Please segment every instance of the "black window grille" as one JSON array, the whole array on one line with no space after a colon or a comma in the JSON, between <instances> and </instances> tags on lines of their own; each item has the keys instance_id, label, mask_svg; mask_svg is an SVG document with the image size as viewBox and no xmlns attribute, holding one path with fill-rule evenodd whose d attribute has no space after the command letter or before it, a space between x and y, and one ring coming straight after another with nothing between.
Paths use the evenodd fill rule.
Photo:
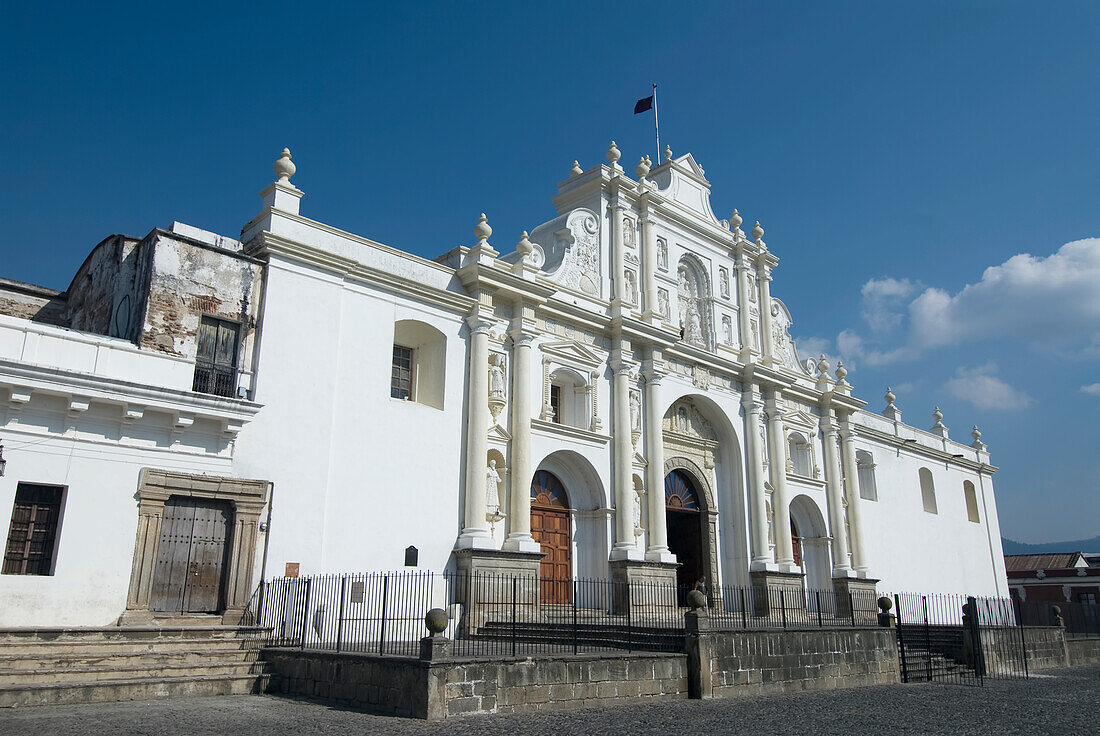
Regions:
<instances>
[{"instance_id":1,"label":"black window grille","mask_svg":"<svg viewBox=\"0 0 1100 736\"><path fill-rule=\"evenodd\" d=\"M237 385L237 359L240 325L232 322L210 317L202 317L199 329L193 391L235 398Z\"/></svg>"},{"instance_id":2,"label":"black window grille","mask_svg":"<svg viewBox=\"0 0 1100 736\"><path fill-rule=\"evenodd\" d=\"M26 575L52 575L54 553L63 489L59 487L20 483L17 488L1 574Z\"/></svg>"},{"instance_id":3,"label":"black window grille","mask_svg":"<svg viewBox=\"0 0 1100 736\"><path fill-rule=\"evenodd\" d=\"M557 385L551 385L550 390L550 404L553 414L553 421L556 423L562 423L561 410L561 388Z\"/></svg>"},{"instance_id":4,"label":"black window grille","mask_svg":"<svg viewBox=\"0 0 1100 736\"><path fill-rule=\"evenodd\" d=\"M413 360L413 349L398 345L394 345L391 376L391 398L406 400L411 399Z\"/></svg>"}]
</instances>

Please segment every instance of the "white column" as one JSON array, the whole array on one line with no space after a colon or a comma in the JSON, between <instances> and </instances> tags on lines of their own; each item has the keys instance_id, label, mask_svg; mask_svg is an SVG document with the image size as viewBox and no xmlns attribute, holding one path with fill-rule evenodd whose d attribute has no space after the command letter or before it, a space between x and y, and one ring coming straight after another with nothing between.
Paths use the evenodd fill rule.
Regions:
<instances>
[{"instance_id":1,"label":"white column","mask_svg":"<svg viewBox=\"0 0 1100 736\"><path fill-rule=\"evenodd\" d=\"M768 432L768 447L770 478L773 491L772 501L774 524L775 551L776 561L783 572L795 572L790 520L789 499L786 483L786 441L783 420L783 410L779 404L781 396L779 391L774 391L767 407L769 425Z\"/></svg>"},{"instance_id":2,"label":"white column","mask_svg":"<svg viewBox=\"0 0 1100 736\"><path fill-rule=\"evenodd\" d=\"M770 363L773 358L772 323L770 292L770 270L765 263L758 264L759 295L761 354L763 363Z\"/></svg>"},{"instance_id":3,"label":"white column","mask_svg":"<svg viewBox=\"0 0 1100 736\"><path fill-rule=\"evenodd\" d=\"M848 506L848 520L850 529L852 565L860 577L869 577L869 570L864 543L861 514L861 500L858 483L858 466L855 453L854 440L854 432L851 426L850 414L843 423L840 431L842 456L844 466L845 490Z\"/></svg>"},{"instance_id":4,"label":"white column","mask_svg":"<svg viewBox=\"0 0 1100 736\"><path fill-rule=\"evenodd\" d=\"M651 218L648 207L643 207L640 215L642 247L642 279L644 295L644 314L653 319L660 319L657 298L657 282L656 278L657 262L656 245Z\"/></svg>"},{"instance_id":5,"label":"white column","mask_svg":"<svg viewBox=\"0 0 1100 736\"><path fill-rule=\"evenodd\" d=\"M623 206L617 196L611 205L612 235L612 262L613 294L612 303L625 303L625 264L623 234Z\"/></svg>"},{"instance_id":6,"label":"white column","mask_svg":"<svg viewBox=\"0 0 1100 736\"><path fill-rule=\"evenodd\" d=\"M537 552L542 548L531 536L530 494L533 471L531 465L531 426L532 408L531 357L533 336L517 329L513 334L512 398L511 483L509 505L509 533L503 546L506 550Z\"/></svg>"},{"instance_id":7,"label":"white column","mask_svg":"<svg viewBox=\"0 0 1100 736\"><path fill-rule=\"evenodd\" d=\"M768 543L768 524L764 483L763 456L764 449L760 434L760 416L763 409L763 404L756 393L750 389L745 394L742 402L745 412L745 438L752 523L753 543L751 569L764 569L775 561Z\"/></svg>"},{"instance_id":8,"label":"white column","mask_svg":"<svg viewBox=\"0 0 1100 736\"><path fill-rule=\"evenodd\" d=\"M753 347L751 325L751 301L749 297L749 277L751 266L744 251L739 247L737 252L735 265L737 277L737 285L739 309L739 322L741 353L746 359Z\"/></svg>"},{"instance_id":9,"label":"white column","mask_svg":"<svg viewBox=\"0 0 1100 736\"><path fill-rule=\"evenodd\" d=\"M663 414L660 396L660 386L663 376L659 371L656 360L651 359L651 365L646 377L646 394L645 398L646 418L646 481L648 504L648 547L645 560L653 562L675 562L675 557L668 549L664 488Z\"/></svg>"},{"instance_id":10,"label":"white column","mask_svg":"<svg viewBox=\"0 0 1100 736\"><path fill-rule=\"evenodd\" d=\"M832 573L834 577L852 577L852 572L849 558L845 527L843 489L838 453L837 440L838 431L834 411L830 408L822 421L825 467L826 488L830 533L832 537Z\"/></svg>"},{"instance_id":11,"label":"white column","mask_svg":"<svg viewBox=\"0 0 1100 736\"><path fill-rule=\"evenodd\" d=\"M633 509L632 458L633 454L629 406L629 380L630 366L618 359L613 365L612 415L613 439L613 484L616 508L615 523L615 543L611 553L611 560L628 559L633 560L644 558L637 546L633 525Z\"/></svg>"},{"instance_id":12,"label":"white column","mask_svg":"<svg viewBox=\"0 0 1100 736\"><path fill-rule=\"evenodd\" d=\"M489 427L488 398L488 335L490 323L476 315L467 318L469 329L469 363L467 413L467 433L465 489L464 526L457 542L458 548L492 548L493 544L486 525L486 503L487 435Z\"/></svg>"}]
</instances>

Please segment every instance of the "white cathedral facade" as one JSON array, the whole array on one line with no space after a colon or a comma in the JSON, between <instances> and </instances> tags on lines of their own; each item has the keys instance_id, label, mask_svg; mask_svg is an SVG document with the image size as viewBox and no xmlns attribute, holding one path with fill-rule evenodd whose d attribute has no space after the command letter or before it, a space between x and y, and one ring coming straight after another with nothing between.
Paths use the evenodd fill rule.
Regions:
<instances>
[{"instance_id":1,"label":"white cathedral facade","mask_svg":"<svg viewBox=\"0 0 1100 736\"><path fill-rule=\"evenodd\" d=\"M738 212L720 221L710 209L710 184L692 155L640 161L630 177L613 142L604 165L574 167L552 200L558 216L523 235L511 253L497 248L484 214L472 242L430 261L304 217L289 151L283 151L259 212L234 239L177 223L139 239L113 235L94 248L65 292L0 280L0 392L4 470L0 482L0 513L11 512L0 584L0 626L101 625L191 613L239 618L259 580L295 569L301 574L401 569L406 548L417 547L420 569L539 573L553 577L741 585L792 585L818 590L916 591L1008 595L988 453L976 428L965 443L950 438L937 410L930 431L905 424L890 392L881 413L853 395L843 366L797 354L789 333L793 317L771 290L778 259L766 246L759 223L746 235Z\"/></svg>"}]
</instances>

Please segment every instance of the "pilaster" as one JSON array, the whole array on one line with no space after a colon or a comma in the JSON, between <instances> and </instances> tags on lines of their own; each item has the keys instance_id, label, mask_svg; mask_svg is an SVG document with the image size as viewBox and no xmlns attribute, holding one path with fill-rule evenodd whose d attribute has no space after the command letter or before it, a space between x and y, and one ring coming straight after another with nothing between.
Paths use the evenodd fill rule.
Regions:
<instances>
[{"instance_id":1,"label":"pilaster","mask_svg":"<svg viewBox=\"0 0 1100 736\"><path fill-rule=\"evenodd\" d=\"M456 548L489 549L494 545L486 525L485 472L487 458L487 435L489 427L488 404L488 337L490 322L478 311L467 318L469 329L469 358L467 408L467 434L464 521L463 529L456 543Z\"/></svg>"},{"instance_id":2,"label":"pilaster","mask_svg":"<svg viewBox=\"0 0 1100 736\"><path fill-rule=\"evenodd\" d=\"M750 570L774 570L774 557L768 542L768 519L764 484L763 455L764 449L762 440L760 419L764 406L756 389L752 384L746 384L742 401L745 417L746 455L748 463L748 472L753 547Z\"/></svg>"},{"instance_id":3,"label":"pilaster","mask_svg":"<svg viewBox=\"0 0 1100 736\"><path fill-rule=\"evenodd\" d=\"M825 460L826 491L830 532L832 539L832 577L852 577L853 573L850 562L845 523L845 515L842 478L838 455L838 428L834 409L828 408L821 421Z\"/></svg>"}]
</instances>

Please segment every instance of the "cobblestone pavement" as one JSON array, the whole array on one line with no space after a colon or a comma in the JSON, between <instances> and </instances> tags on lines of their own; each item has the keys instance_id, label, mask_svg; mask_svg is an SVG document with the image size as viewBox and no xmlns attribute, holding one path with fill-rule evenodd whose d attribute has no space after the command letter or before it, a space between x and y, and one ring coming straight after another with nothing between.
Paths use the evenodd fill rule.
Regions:
<instances>
[{"instance_id":1,"label":"cobblestone pavement","mask_svg":"<svg viewBox=\"0 0 1100 736\"><path fill-rule=\"evenodd\" d=\"M469 716L436 723L368 715L309 701L269 696L237 696L5 709L0 712L0 732L3 736L90 734L105 736L116 734L274 736L285 734L394 734L398 736L421 734L475 736L492 734L527 735L610 734L635 736L689 733L710 734L740 733L838 735L869 734L1057 734L1061 736L1097 733L1100 720L1100 666L1051 671L1027 680L987 680L985 687L938 683L884 686L783 696L764 696L727 700L646 703L608 708L498 716Z\"/></svg>"}]
</instances>

